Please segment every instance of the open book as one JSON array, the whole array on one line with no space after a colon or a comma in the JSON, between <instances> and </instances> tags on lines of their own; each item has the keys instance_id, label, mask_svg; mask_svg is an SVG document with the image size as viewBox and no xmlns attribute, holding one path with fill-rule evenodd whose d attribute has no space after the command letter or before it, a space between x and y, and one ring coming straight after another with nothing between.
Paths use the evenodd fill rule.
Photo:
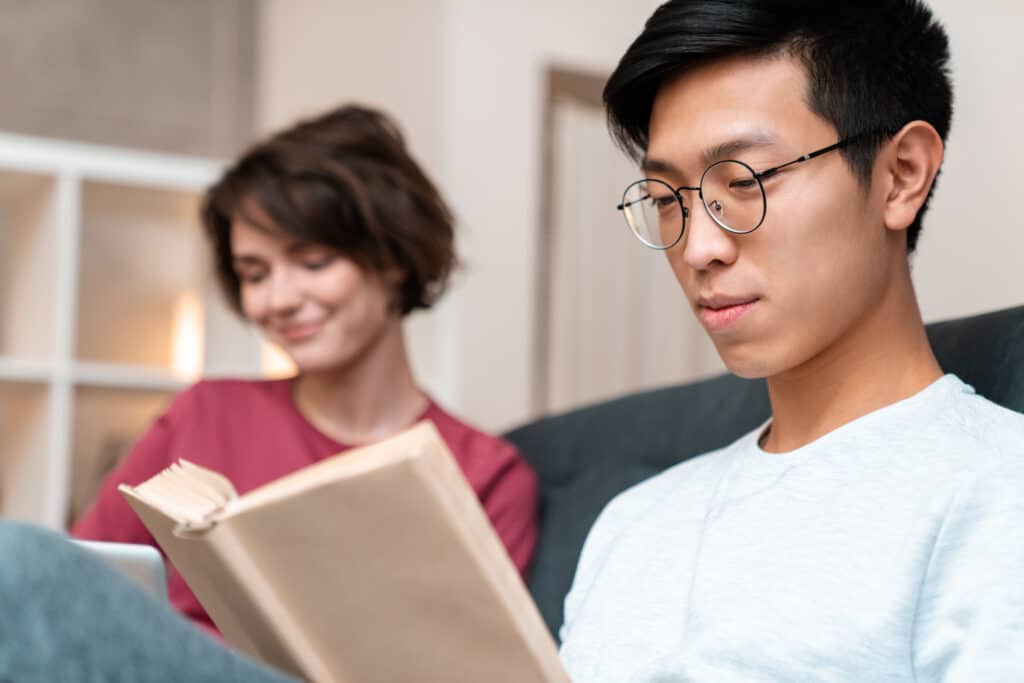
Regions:
<instances>
[{"instance_id":1,"label":"open book","mask_svg":"<svg viewBox=\"0 0 1024 683\"><path fill-rule=\"evenodd\" d=\"M120 490L174 564L229 643L253 657L279 669L319 683L431 682L501 683L568 682L551 636L475 495L433 424L425 421L392 438L327 459L238 497L229 481L213 471L181 461L136 487L120 486Z\"/></svg>"}]
</instances>

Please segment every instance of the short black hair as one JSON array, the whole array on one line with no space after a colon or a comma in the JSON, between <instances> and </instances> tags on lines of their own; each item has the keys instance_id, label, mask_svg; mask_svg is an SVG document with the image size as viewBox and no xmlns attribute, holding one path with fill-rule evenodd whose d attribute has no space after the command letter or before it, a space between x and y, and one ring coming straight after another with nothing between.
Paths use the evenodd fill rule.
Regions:
<instances>
[{"instance_id":1,"label":"short black hair","mask_svg":"<svg viewBox=\"0 0 1024 683\"><path fill-rule=\"evenodd\" d=\"M669 0L654 12L605 85L604 96L609 126L615 141L638 162L647 151L649 121L657 91L667 79L702 65L728 57L790 54L802 61L808 76L807 102L810 109L834 125L840 138L875 130L893 133L912 120L927 121L945 142L952 120L953 95L949 69L948 37L927 6L919 0L865 0L858 2L811 0ZM887 136L881 135L843 149L843 156L858 179L866 186L879 148ZM908 252L915 248L931 192L907 231Z\"/></svg>"},{"instance_id":2,"label":"short black hair","mask_svg":"<svg viewBox=\"0 0 1024 683\"><path fill-rule=\"evenodd\" d=\"M369 272L382 273L396 267L404 276L395 293L394 305L402 316L416 309L427 309L442 295L451 271L457 266L453 216L441 194L412 157L396 124L383 112L356 105L344 105L278 132L247 150L205 194L201 217L212 246L216 275L231 307L241 315L241 282L235 270L231 242L231 222L238 217L253 225L303 241L335 248ZM273 223L265 227L250 209L257 206Z\"/></svg>"}]
</instances>

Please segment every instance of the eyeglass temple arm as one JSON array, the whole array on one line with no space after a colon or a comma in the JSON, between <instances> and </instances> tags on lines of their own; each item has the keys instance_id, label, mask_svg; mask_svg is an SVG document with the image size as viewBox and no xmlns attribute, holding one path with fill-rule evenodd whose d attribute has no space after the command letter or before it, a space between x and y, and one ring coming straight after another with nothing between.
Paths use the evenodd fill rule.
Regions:
<instances>
[{"instance_id":1,"label":"eyeglass temple arm","mask_svg":"<svg viewBox=\"0 0 1024 683\"><path fill-rule=\"evenodd\" d=\"M847 146L853 143L855 139L850 139L841 141L829 146L804 155L798 158L775 167L764 170L755 174L758 178L763 179L771 176L783 169L792 165L808 161L824 154Z\"/></svg>"},{"instance_id":2,"label":"eyeglass temple arm","mask_svg":"<svg viewBox=\"0 0 1024 683\"><path fill-rule=\"evenodd\" d=\"M840 149L875 135L885 134L892 135L887 130L881 128L852 136L826 147L804 155L784 164L765 170L755 174L760 180L766 178L789 166L807 161L835 150Z\"/></svg>"},{"instance_id":3,"label":"eyeglass temple arm","mask_svg":"<svg viewBox=\"0 0 1024 683\"><path fill-rule=\"evenodd\" d=\"M634 204L642 202L650 198L650 195L647 195L631 201L621 203L617 205L616 209L621 211L630 206Z\"/></svg>"},{"instance_id":4,"label":"eyeglass temple arm","mask_svg":"<svg viewBox=\"0 0 1024 683\"><path fill-rule=\"evenodd\" d=\"M639 203L651 198L650 193L634 200L618 204L616 209L621 211L634 204ZM681 186L673 190L673 191L679 199L679 190L688 190L699 191L698 187Z\"/></svg>"}]
</instances>

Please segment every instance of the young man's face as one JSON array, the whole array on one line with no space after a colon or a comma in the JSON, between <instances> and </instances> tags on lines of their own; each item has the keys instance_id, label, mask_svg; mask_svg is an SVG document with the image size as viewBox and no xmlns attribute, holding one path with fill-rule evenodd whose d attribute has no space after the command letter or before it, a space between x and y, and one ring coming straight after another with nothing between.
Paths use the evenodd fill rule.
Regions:
<instances>
[{"instance_id":1,"label":"young man's face","mask_svg":"<svg viewBox=\"0 0 1024 683\"><path fill-rule=\"evenodd\" d=\"M789 167L764 181L767 209L763 223L751 234L734 234L724 231L709 217L695 191L681 191L689 213L683 238L665 253L690 303L729 369L743 377L770 377L797 368L833 348L872 315L873 306L899 278L899 234L885 229L881 215L885 197L861 185L838 151ZM665 83L658 92L650 121L645 175L679 186L697 186L709 161L707 152L724 145L732 147L725 158L739 159L760 172L839 141L834 127L806 106L806 74L799 62L788 56L764 58L736 58L707 65Z\"/></svg>"}]
</instances>

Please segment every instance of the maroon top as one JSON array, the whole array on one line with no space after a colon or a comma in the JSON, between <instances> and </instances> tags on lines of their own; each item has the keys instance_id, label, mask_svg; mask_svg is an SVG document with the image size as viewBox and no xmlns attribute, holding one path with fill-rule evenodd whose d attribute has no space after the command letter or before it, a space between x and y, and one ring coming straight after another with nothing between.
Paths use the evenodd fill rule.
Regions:
<instances>
[{"instance_id":1,"label":"maroon top","mask_svg":"<svg viewBox=\"0 0 1024 683\"><path fill-rule=\"evenodd\" d=\"M255 381L231 380L205 380L182 392L105 481L95 502L71 530L80 539L157 544L117 490L119 484L137 485L181 458L224 474L241 494L351 447L321 434L295 407L291 393L291 380ZM537 477L511 444L464 425L432 402L418 419L429 419L437 427L479 499L518 570L525 576L537 539ZM170 566L168 587L170 602L188 617L213 630L213 623L179 574Z\"/></svg>"}]
</instances>

